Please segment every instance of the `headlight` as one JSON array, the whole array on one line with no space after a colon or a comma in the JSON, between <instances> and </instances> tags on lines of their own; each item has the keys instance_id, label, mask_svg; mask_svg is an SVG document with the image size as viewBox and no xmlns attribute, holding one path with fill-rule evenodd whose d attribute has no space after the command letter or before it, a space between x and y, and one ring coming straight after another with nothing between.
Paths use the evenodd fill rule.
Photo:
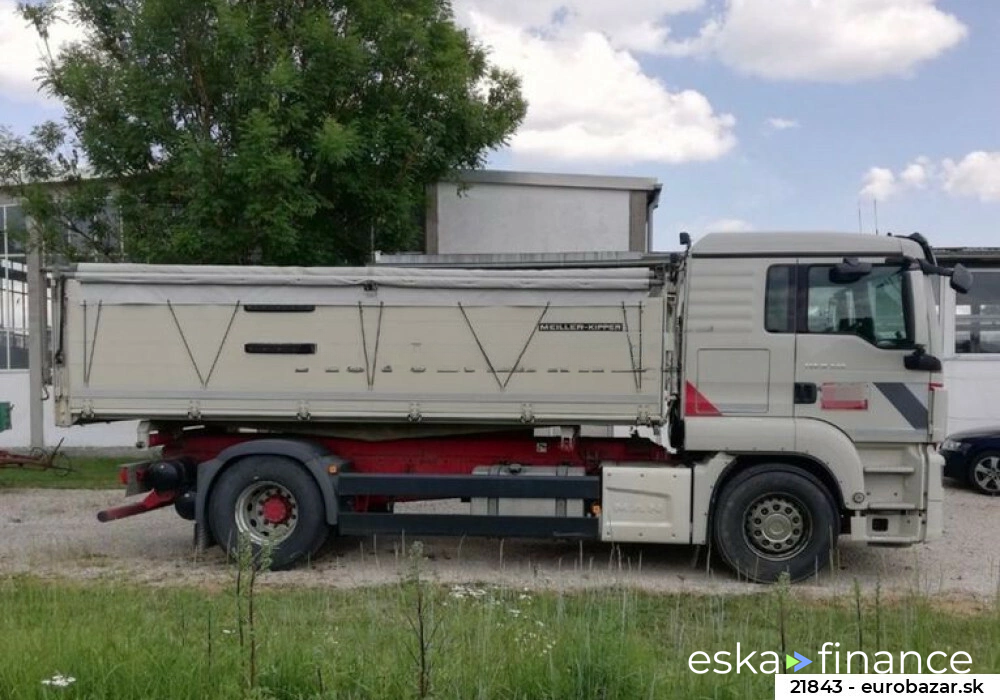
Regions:
<instances>
[{"instance_id":1,"label":"headlight","mask_svg":"<svg viewBox=\"0 0 1000 700\"><path fill-rule=\"evenodd\" d=\"M967 452L970 447L969 444L960 442L952 439L946 439L941 446L941 451L945 451L963 453Z\"/></svg>"}]
</instances>

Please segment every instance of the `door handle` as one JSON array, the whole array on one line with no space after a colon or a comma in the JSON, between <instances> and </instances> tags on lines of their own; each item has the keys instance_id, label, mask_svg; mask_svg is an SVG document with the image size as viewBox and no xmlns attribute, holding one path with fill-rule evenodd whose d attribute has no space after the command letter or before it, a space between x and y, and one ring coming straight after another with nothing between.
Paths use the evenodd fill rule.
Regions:
<instances>
[{"instance_id":1,"label":"door handle","mask_svg":"<svg viewBox=\"0 0 1000 700\"><path fill-rule=\"evenodd\" d=\"M816 383L794 383L794 404L815 404L818 398L818 389Z\"/></svg>"}]
</instances>

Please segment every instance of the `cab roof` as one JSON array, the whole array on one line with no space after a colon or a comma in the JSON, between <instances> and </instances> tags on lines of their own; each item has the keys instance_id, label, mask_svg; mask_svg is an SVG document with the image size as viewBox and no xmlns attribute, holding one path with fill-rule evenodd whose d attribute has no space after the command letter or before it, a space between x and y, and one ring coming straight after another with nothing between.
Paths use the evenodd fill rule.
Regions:
<instances>
[{"instance_id":1,"label":"cab roof","mask_svg":"<svg viewBox=\"0 0 1000 700\"><path fill-rule=\"evenodd\" d=\"M915 242L907 238L887 235L883 236L868 234L824 232L727 232L706 234L693 244L691 251L692 257L811 257L880 256L903 255L918 258L924 257L921 247Z\"/></svg>"}]
</instances>

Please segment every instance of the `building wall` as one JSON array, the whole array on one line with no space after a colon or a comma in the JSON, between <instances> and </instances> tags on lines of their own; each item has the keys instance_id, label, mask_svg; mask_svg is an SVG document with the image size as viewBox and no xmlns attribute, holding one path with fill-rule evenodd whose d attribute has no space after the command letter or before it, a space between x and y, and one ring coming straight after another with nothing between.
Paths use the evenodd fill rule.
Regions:
<instances>
[{"instance_id":1,"label":"building wall","mask_svg":"<svg viewBox=\"0 0 1000 700\"><path fill-rule=\"evenodd\" d=\"M115 448L134 447L136 440L137 422L133 421L97 424L67 428L55 427L51 400L47 400L44 407L45 445L53 447L63 440L63 447ZM24 448L30 445L29 410L29 374L27 370L0 371L0 401L13 403L12 420L12 430L0 433L0 448Z\"/></svg>"},{"instance_id":2,"label":"building wall","mask_svg":"<svg viewBox=\"0 0 1000 700\"><path fill-rule=\"evenodd\" d=\"M648 250L649 219L659 197L659 184L653 179L491 171L475 171L459 175L458 181L438 183L428 189L425 252L431 254L463 254L644 252Z\"/></svg>"},{"instance_id":3,"label":"building wall","mask_svg":"<svg viewBox=\"0 0 1000 700\"><path fill-rule=\"evenodd\" d=\"M1000 427L1000 363L1000 357L993 356L971 357L956 357L949 358L944 362L945 380L949 398L949 410L948 433L964 430L987 427Z\"/></svg>"},{"instance_id":4,"label":"building wall","mask_svg":"<svg viewBox=\"0 0 1000 700\"><path fill-rule=\"evenodd\" d=\"M479 184L462 191L455 184L438 184L438 227L437 252L441 254L458 253L533 253L597 251L629 251L629 218L630 192L618 190L585 191L580 189Z\"/></svg>"}]
</instances>

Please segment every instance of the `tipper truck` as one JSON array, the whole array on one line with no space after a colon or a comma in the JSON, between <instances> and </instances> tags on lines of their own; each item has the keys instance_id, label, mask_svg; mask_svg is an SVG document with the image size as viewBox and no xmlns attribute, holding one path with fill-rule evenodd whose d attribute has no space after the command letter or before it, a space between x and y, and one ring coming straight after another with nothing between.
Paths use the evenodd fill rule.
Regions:
<instances>
[{"instance_id":1,"label":"tipper truck","mask_svg":"<svg viewBox=\"0 0 1000 700\"><path fill-rule=\"evenodd\" d=\"M384 534L552 538L710 546L730 568L755 581L807 578L826 565L839 536L874 545L909 545L942 531L941 459L934 449L946 430L947 401L941 371L936 279L946 278L961 291L972 282L967 269L940 267L923 237L788 233L708 234L679 253L480 267L394 266L311 268L81 264L54 272L52 374L56 421L61 426L139 419L140 445L160 448L157 458L120 468L128 494L145 497L99 513L104 522L170 505L194 523L197 543L235 551L242 540L269 551L272 567L289 567L312 556L329 536ZM396 505L431 499L462 499L461 512L431 513Z\"/></svg>"}]
</instances>

